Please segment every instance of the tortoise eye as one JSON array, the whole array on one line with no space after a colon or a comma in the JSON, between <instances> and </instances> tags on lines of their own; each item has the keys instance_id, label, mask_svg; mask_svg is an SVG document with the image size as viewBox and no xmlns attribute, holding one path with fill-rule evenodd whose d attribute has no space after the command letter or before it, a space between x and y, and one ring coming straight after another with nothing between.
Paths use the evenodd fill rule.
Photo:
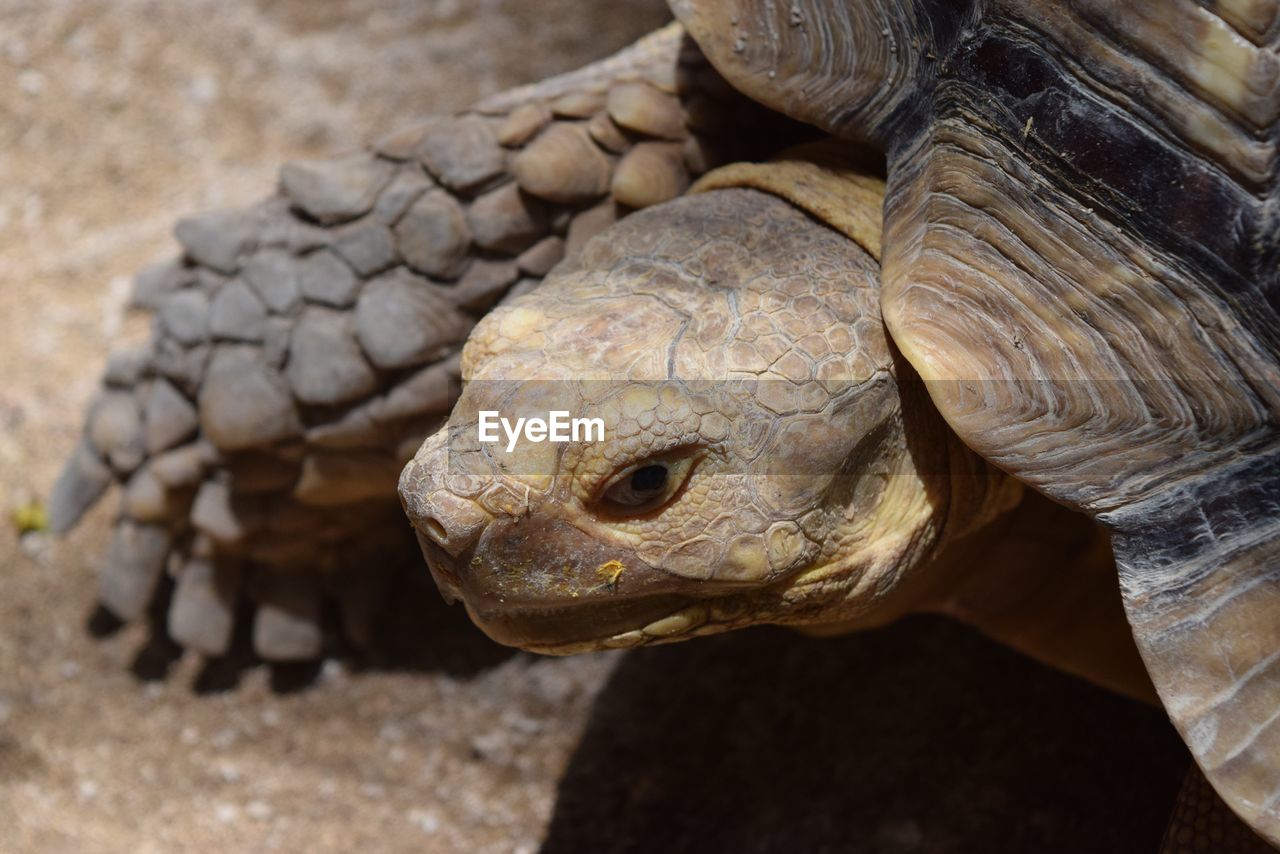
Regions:
<instances>
[{"instance_id":1,"label":"tortoise eye","mask_svg":"<svg viewBox=\"0 0 1280 854\"><path fill-rule=\"evenodd\" d=\"M668 501L682 486L692 468L693 460L686 457L647 460L623 470L606 485L599 503L611 513L618 515L634 515L655 509Z\"/></svg>"}]
</instances>

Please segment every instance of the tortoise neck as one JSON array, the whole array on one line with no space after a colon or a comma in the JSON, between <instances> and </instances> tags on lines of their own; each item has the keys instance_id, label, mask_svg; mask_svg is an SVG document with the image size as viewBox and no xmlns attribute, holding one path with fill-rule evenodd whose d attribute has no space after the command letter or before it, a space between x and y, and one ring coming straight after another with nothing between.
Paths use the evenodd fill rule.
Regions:
<instances>
[{"instance_id":1,"label":"tortoise neck","mask_svg":"<svg viewBox=\"0 0 1280 854\"><path fill-rule=\"evenodd\" d=\"M940 582L920 609L943 613L970 624L988 636L1046 664L1081 677L1118 693L1152 703L1157 699L1124 614L1113 557L1105 530L1086 516L1070 510L1029 489L1021 502L1009 513L943 546L930 575Z\"/></svg>"}]
</instances>

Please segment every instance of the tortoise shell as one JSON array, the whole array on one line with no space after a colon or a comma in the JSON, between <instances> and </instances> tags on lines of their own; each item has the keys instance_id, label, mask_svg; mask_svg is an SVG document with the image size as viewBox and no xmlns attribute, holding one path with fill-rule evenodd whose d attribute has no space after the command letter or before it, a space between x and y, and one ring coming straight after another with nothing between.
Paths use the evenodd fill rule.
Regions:
<instances>
[{"instance_id":1,"label":"tortoise shell","mask_svg":"<svg viewBox=\"0 0 1280 854\"><path fill-rule=\"evenodd\" d=\"M887 151L889 172L884 224L883 313L895 341L925 380L938 409L966 443L997 465L1059 501L1091 514L1111 528L1129 621L1162 700L1206 775L1233 808L1273 843L1280 843L1280 339L1276 151L1280 98L1279 5L1271 0L1013 2L673 0L672 7L716 68L736 87L762 103L848 140L871 141Z\"/></svg>"}]
</instances>

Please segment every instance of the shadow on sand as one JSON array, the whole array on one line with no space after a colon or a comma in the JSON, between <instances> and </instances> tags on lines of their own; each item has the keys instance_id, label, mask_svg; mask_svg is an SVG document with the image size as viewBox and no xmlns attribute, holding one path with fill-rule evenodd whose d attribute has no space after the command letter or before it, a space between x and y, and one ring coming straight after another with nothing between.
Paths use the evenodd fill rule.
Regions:
<instances>
[{"instance_id":1,"label":"shadow on sand","mask_svg":"<svg viewBox=\"0 0 1280 854\"><path fill-rule=\"evenodd\" d=\"M821 852L1001 854L1156 851L1189 757L1162 711L1116 696L1036 663L943 618L915 617L884 629L829 640L809 639L787 629L763 628L626 653L599 696L561 785L542 854L633 852ZM446 606L423 567L407 565L390 586L373 651L356 652L331 630L328 650L356 669L441 672L463 680L521 653L496 645L471 624L463 608ZM264 664L252 651L247 604L230 655L206 661L193 686L199 694L233 690L248 670ZM137 652L132 669L142 680L165 679L182 651L163 629L169 591L163 590L152 607L150 640ZM320 664L272 665L272 689L291 693L313 684ZM109 635L118 625L99 612L90 619L90 631Z\"/></svg>"},{"instance_id":2,"label":"shadow on sand","mask_svg":"<svg viewBox=\"0 0 1280 854\"><path fill-rule=\"evenodd\" d=\"M1116 696L1034 663L949 620L918 617L881 630L830 640L809 639L779 628L756 629L678 645L638 650L625 657L600 696L585 735L563 779L543 854L621 852L1014 852L1155 852L1190 758L1162 711Z\"/></svg>"}]
</instances>

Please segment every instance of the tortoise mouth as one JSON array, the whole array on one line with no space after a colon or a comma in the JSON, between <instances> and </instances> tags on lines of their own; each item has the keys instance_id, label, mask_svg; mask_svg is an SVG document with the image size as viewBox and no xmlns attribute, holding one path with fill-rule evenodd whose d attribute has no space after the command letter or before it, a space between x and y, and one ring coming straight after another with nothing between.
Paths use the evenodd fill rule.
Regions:
<instances>
[{"instance_id":1,"label":"tortoise mouth","mask_svg":"<svg viewBox=\"0 0 1280 854\"><path fill-rule=\"evenodd\" d=\"M570 548L573 557L559 558L561 551L530 549L528 520L517 538L502 537L503 531L487 531L477 546L454 557L426 536L418 537L432 576L448 602L463 601L472 620L494 641L530 651L558 655L676 640L687 636L721 630L725 626L707 627L710 621L721 625L735 616L736 593L717 587L711 596L705 582L665 573L631 556L603 549ZM528 557L529 553L544 555L536 560Z\"/></svg>"},{"instance_id":2,"label":"tortoise mouth","mask_svg":"<svg viewBox=\"0 0 1280 854\"><path fill-rule=\"evenodd\" d=\"M597 601L545 607L485 607L464 599L471 618L490 638L505 645L551 654L568 654L580 651L637 645L645 641L644 628L661 624L673 615L688 610L689 598L676 595L660 595L651 597L629 598L617 602Z\"/></svg>"}]
</instances>

